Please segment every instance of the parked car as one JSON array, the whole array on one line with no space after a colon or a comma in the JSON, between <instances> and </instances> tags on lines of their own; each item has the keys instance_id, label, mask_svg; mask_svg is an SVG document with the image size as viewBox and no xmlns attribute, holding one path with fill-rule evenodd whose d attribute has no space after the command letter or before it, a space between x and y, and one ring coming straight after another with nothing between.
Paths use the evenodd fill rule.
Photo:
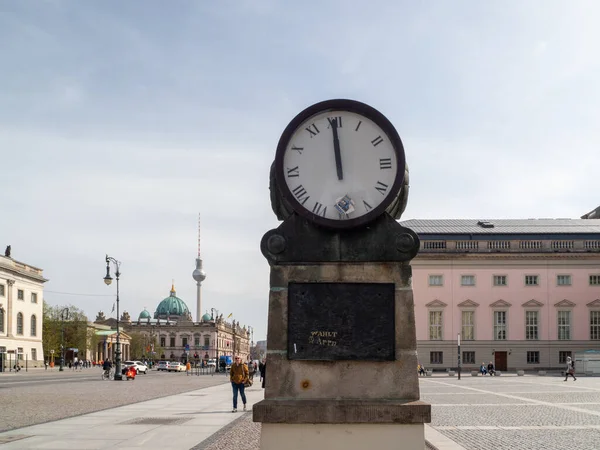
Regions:
<instances>
[{"instance_id":1,"label":"parked car","mask_svg":"<svg viewBox=\"0 0 600 450\"><path fill-rule=\"evenodd\" d=\"M128 368L132 365L136 370L137 374L141 373L146 374L147 374L148 368L143 362L139 361L126 361L122 364L124 368Z\"/></svg>"},{"instance_id":2,"label":"parked car","mask_svg":"<svg viewBox=\"0 0 600 450\"><path fill-rule=\"evenodd\" d=\"M216 367L216 360L214 359L208 359L207 362L207 366L210 367Z\"/></svg>"},{"instance_id":3,"label":"parked car","mask_svg":"<svg viewBox=\"0 0 600 450\"><path fill-rule=\"evenodd\" d=\"M168 369L168 362L166 361L158 361L157 366L156 364L157 371L167 371Z\"/></svg>"},{"instance_id":4,"label":"parked car","mask_svg":"<svg viewBox=\"0 0 600 450\"><path fill-rule=\"evenodd\" d=\"M170 372L174 371L177 372L185 371L185 365L179 362L169 362L168 364L167 371Z\"/></svg>"}]
</instances>

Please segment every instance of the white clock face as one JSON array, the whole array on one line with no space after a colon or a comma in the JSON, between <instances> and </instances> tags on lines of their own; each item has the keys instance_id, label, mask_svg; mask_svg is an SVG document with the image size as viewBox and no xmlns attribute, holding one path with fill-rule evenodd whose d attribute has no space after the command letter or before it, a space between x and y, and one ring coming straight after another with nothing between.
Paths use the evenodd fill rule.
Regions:
<instances>
[{"instance_id":1,"label":"white clock face","mask_svg":"<svg viewBox=\"0 0 600 450\"><path fill-rule=\"evenodd\" d=\"M395 149L387 134L372 120L354 112L336 110L319 113L309 118L296 128L288 142L283 159L283 172L279 177L284 179L291 194L302 208L314 215L332 221L342 221L359 218L366 215L384 202L392 192L399 166Z\"/></svg>"}]
</instances>

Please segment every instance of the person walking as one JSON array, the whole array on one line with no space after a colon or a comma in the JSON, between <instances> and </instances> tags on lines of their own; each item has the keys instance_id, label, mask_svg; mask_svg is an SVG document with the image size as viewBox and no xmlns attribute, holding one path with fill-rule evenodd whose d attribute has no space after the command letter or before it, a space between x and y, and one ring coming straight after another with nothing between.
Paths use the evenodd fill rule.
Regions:
<instances>
[{"instance_id":1,"label":"person walking","mask_svg":"<svg viewBox=\"0 0 600 450\"><path fill-rule=\"evenodd\" d=\"M240 357L236 355L235 361L230 368L230 379L233 391L233 413L237 413L238 391L240 395L243 403L243 410L247 411L246 404L247 402L245 394L245 384L249 379L249 373L247 365L242 362Z\"/></svg>"},{"instance_id":2,"label":"person walking","mask_svg":"<svg viewBox=\"0 0 600 450\"><path fill-rule=\"evenodd\" d=\"M264 359L262 363L262 366L260 370L260 374L262 382L262 386L263 390L265 387L266 369L266 359Z\"/></svg>"},{"instance_id":3,"label":"person walking","mask_svg":"<svg viewBox=\"0 0 600 450\"><path fill-rule=\"evenodd\" d=\"M564 381L568 381L568 376L570 375L572 376L574 381L576 381L574 366L574 362L573 362L571 357L567 357L567 361L566 362L567 366L565 374L565 378Z\"/></svg>"},{"instance_id":4,"label":"person walking","mask_svg":"<svg viewBox=\"0 0 600 450\"><path fill-rule=\"evenodd\" d=\"M186 376L187 376L191 375L191 364L189 360L188 360L186 364Z\"/></svg>"}]
</instances>

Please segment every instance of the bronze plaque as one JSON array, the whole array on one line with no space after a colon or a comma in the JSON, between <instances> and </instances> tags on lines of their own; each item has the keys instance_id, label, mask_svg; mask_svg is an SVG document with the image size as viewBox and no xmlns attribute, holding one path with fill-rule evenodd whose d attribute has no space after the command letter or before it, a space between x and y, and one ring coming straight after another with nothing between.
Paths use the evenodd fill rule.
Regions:
<instances>
[{"instance_id":1,"label":"bronze plaque","mask_svg":"<svg viewBox=\"0 0 600 450\"><path fill-rule=\"evenodd\" d=\"M288 287L288 358L292 360L352 360L391 361L395 359L395 284L389 283L290 283Z\"/></svg>"}]
</instances>

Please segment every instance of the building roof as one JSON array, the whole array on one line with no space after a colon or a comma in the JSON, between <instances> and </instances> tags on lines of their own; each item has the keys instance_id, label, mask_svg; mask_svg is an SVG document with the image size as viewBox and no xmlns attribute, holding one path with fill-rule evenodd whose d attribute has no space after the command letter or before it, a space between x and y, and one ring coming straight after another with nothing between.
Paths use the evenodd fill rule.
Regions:
<instances>
[{"instance_id":1,"label":"building roof","mask_svg":"<svg viewBox=\"0 0 600 450\"><path fill-rule=\"evenodd\" d=\"M591 234L600 235L600 221L593 221L585 219L412 219L404 221L399 224L415 231L420 236L430 234L482 234L487 235L510 234Z\"/></svg>"},{"instance_id":2,"label":"building roof","mask_svg":"<svg viewBox=\"0 0 600 450\"><path fill-rule=\"evenodd\" d=\"M44 278L42 274L42 269L33 266L13 259L13 258L0 255L0 269L3 269L13 273L27 277L43 283L48 281L48 279Z\"/></svg>"}]
</instances>

